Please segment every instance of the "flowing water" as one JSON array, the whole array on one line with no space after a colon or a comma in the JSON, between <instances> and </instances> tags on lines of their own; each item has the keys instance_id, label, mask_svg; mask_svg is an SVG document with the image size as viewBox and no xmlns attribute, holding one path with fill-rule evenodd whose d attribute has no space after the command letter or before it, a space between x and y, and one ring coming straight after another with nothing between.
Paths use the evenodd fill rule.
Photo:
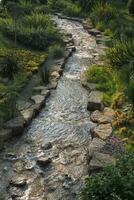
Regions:
<instances>
[{"instance_id":1,"label":"flowing water","mask_svg":"<svg viewBox=\"0 0 134 200\"><path fill-rule=\"evenodd\" d=\"M71 33L73 38L76 51L69 59L65 67L64 73L59 82L57 89L52 91L51 95L48 99L44 108L36 119L35 118L23 135L23 136L16 141L12 141L6 146L5 150L1 153L0 163L0 199L2 200L6 199L29 200L69 200L78 199L77 193L78 193L83 185L84 178L88 174L87 159L86 155L87 151L87 146L91 139L90 130L94 125L90 120L90 114L87 110L87 102L89 93L80 85L80 75L87 67L98 53L98 48L95 39L84 30L82 25L78 22L71 21L66 19L60 19L55 16L55 21L60 30L66 33ZM8 184L11 179L15 180L18 178L27 179L27 186L17 187ZM41 156L51 158L52 162L44 167L40 167L36 162L38 158L43 157ZM49 149L43 148L43 145L49 142L53 145Z\"/></svg>"}]
</instances>

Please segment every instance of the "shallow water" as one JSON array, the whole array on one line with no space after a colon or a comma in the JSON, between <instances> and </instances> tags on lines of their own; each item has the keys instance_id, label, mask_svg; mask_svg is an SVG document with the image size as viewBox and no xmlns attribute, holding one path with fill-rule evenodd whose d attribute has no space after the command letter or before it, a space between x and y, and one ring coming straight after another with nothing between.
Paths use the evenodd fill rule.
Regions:
<instances>
[{"instance_id":1,"label":"shallow water","mask_svg":"<svg viewBox=\"0 0 134 200\"><path fill-rule=\"evenodd\" d=\"M1 153L0 168L0 187L1 199L7 199L3 196L9 197L13 196L15 197L10 199L39 200L67 200L78 199L77 194L83 185L83 179L88 173L86 153L87 153L87 146L91 139L90 130L94 125L90 120L90 114L87 110L87 104L89 92L80 85L80 75L90 64L94 58L95 55L98 55L98 48L95 39L85 31L80 23L56 17L54 19L59 29L66 33L71 33L73 38L76 51L69 59L65 67L64 73L59 82L57 89L52 92L46 103L46 105L36 119L34 119L21 138L16 141L13 141L8 144L5 151ZM27 187L23 188L18 188L8 187L10 178L15 179L18 177L27 178ZM40 156L49 157L52 159L52 163L48 167L40 168L36 162ZM42 144L46 143L51 142L53 147L48 150L42 149ZM13 153L16 157L10 160L9 158L5 157L8 153ZM12 195L14 190L17 195Z\"/></svg>"}]
</instances>

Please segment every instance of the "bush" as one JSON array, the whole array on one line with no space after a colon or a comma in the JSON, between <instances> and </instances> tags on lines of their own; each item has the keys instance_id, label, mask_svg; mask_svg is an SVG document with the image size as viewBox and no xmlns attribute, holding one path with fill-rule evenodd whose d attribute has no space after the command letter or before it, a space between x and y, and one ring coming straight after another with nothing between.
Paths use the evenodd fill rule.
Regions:
<instances>
[{"instance_id":1,"label":"bush","mask_svg":"<svg viewBox=\"0 0 134 200\"><path fill-rule=\"evenodd\" d=\"M35 13L31 14L33 15L23 17L18 23L16 29L17 37L17 41L24 45L32 48L38 50L42 50L47 49L48 46L58 41L59 42L61 42L61 38L59 33L57 29L54 26L49 16L47 15ZM12 39L14 39L14 23L12 19L7 19L9 20L5 20L2 26L2 30L4 34L5 34Z\"/></svg>"},{"instance_id":2,"label":"bush","mask_svg":"<svg viewBox=\"0 0 134 200\"><path fill-rule=\"evenodd\" d=\"M87 71L87 78L89 82L95 83L97 84L97 88L100 90L107 92L112 93L116 90L116 84L117 84L115 79L116 79L114 72L109 67L105 66L100 66L94 65L90 67L89 67Z\"/></svg>"},{"instance_id":3,"label":"bush","mask_svg":"<svg viewBox=\"0 0 134 200\"><path fill-rule=\"evenodd\" d=\"M112 65L119 69L122 68L123 65L129 65L130 63L134 63L134 41L132 40L128 40L126 41L121 41L121 42L119 41L115 42L112 48L108 49L106 52L106 56L109 60Z\"/></svg>"},{"instance_id":4,"label":"bush","mask_svg":"<svg viewBox=\"0 0 134 200\"><path fill-rule=\"evenodd\" d=\"M118 13L118 12L115 8L110 5L112 4L106 3L99 3L95 4L95 5L92 10L91 17L91 21L92 19L93 24L96 24L101 21L104 23L108 23L111 20L115 19L117 17Z\"/></svg>"},{"instance_id":5,"label":"bush","mask_svg":"<svg viewBox=\"0 0 134 200\"><path fill-rule=\"evenodd\" d=\"M56 44L54 45L49 47L49 55L53 57L54 58L59 58L63 57L64 53L64 47L60 46L62 45Z\"/></svg>"},{"instance_id":6,"label":"bush","mask_svg":"<svg viewBox=\"0 0 134 200\"><path fill-rule=\"evenodd\" d=\"M94 176L96 175L90 177L86 179L86 184L81 194L83 200L130 200L134 199L134 194L133 190L134 186L134 156L133 154L129 154L123 156L118 159L115 166L110 166L104 169L103 172L98 175Z\"/></svg>"},{"instance_id":7,"label":"bush","mask_svg":"<svg viewBox=\"0 0 134 200\"><path fill-rule=\"evenodd\" d=\"M134 0L129 0L128 5L129 12L130 14L134 14Z\"/></svg>"}]
</instances>

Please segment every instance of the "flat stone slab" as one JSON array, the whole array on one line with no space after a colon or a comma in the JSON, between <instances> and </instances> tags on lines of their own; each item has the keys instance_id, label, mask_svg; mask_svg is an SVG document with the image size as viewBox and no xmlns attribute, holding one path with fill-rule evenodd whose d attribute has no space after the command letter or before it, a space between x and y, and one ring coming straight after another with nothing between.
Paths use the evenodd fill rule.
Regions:
<instances>
[{"instance_id":1,"label":"flat stone slab","mask_svg":"<svg viewBox=\"0 0 134 200\"><path fill-rule=\"evenodd\" d=\"M94 111L91 115L91 120L96 123L112 123L115 113L113 109L109 108L105 108L103 112L101 112L98 110Z\"/></svg>"},{"instance_id":2,"label":"flat stone slab","mask_svg":"<svg viewBox=\"0 0 134 200\"><path fill-rule=\"evenodd\" d=\"M98 153L96 152L93 156L89 164L89 169L90 173L91 173L95 171L99 170L105 167L110 165L115 164L116 159L108 154Z\"/></svg>"},{"instance_id":3,"label":"flat stone slab","mask_svg":"<svg viewBox=\"0 0 134 200\"><path fill-rule=\"evenodd\" d=\"M12 130L12 134L15 135L20 135L18 134L22 133L24 126L24 121L23 117L18 117L14 118L8 121L4 124L4 128L7 129L11 129Z\"/></svg>"},{"instance_id":4,"label":"flat stone slab","mask_svg":"<svg viewBox=\"0 0 134 200\"><path fill-rule=\"evenodd\" d=\"M106 144L106 142L98 138L93 138L93 139L88 148L89 154L91 157L94 152L99 152L103 147L104 149L104 147Z\"/></svg>"},{"instance_id":5,"label":"flat stone slab","mask_svg":"<svg viewBox=\"0 0 134 200\"><path fill-rule=\"evenodd\" d=\"M95 137L99 138L103 140L105 140L109 137L111 136L113 130L111 124L109 123L107 124L101 124L96 127L92 129L92 137L94 138Z\"/></svg>"},{"instance_id":6,"label":"flat stone slab","mask_svg":"<svg viewBox=\"0 0 134 200\"><path fill-rule=\"evenodd\" d=\"M92 91L89 96L87 108L89 111L93 111L97 110L102 111L104 109L103 100L103 93L99 91Z\"/></svg>"},{"instance_id":7,"label":"flat stone slab","mask_svg":"<svg viewBox=\"0 0 134 200\"><path fill-rule=\"evenodd\" d=\"M31 97L31 101L32 99L35 103L36 104L42 104L42 106L45 102L45 96L41 95L35 95Z\"/></svg>"}]
</instances>

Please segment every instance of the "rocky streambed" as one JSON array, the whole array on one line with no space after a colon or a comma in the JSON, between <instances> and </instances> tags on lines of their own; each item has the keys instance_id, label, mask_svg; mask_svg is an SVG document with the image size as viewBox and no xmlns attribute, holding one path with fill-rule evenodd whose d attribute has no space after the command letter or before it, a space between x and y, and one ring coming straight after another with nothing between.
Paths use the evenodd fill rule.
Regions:
<instances>
[{"instance_id":1,"label":"rocky streambed","mask_svg":"<svg viewBox=\"0 0 134 200\"><path fill-rule=\"evenodd\" d=\"M83 27L82 23L66 19L62 19L58 17L54 17L55 22L61 31L67 34L71 34L73 39L76 51L73 54L67 61L63 75L60 79L56 90L52 90L50 96L47 100L45 106L37 117L32 122L30 126L25 131L21 138L9 142L5 145L5 149L0 153L0 200L9 200L13 199L18 200L71 200L78 199L78 194L83 185L85 177L89 174L89 164L92 170L94 170L112 162L114 162L114 158L109 155L98 151L108 144L99 136L103 132L100 129L106 129L100 125L101 127L98 131L97 126L98 121L100 120L106 123L108 119L107 129L109 130L108 137L111 133L111 123L112 117L107 114L109 110L105 110L105 113L99 113L99 119L95 112L92 116L92 122L90 118L90 113L87 109L87 104L89 100L89 91L82 86L80 80L80 76L92 62L97 62L99 55L103 53L104 46L100 43L96 43L96 36L100 39L100 34L96 32L96 35L90 35L95 32L90 30L90 34ZM97 151L97 153L93 157L92 153ZM93 134L96 138L92 140Z\"/></svg>"}]
</instances>

